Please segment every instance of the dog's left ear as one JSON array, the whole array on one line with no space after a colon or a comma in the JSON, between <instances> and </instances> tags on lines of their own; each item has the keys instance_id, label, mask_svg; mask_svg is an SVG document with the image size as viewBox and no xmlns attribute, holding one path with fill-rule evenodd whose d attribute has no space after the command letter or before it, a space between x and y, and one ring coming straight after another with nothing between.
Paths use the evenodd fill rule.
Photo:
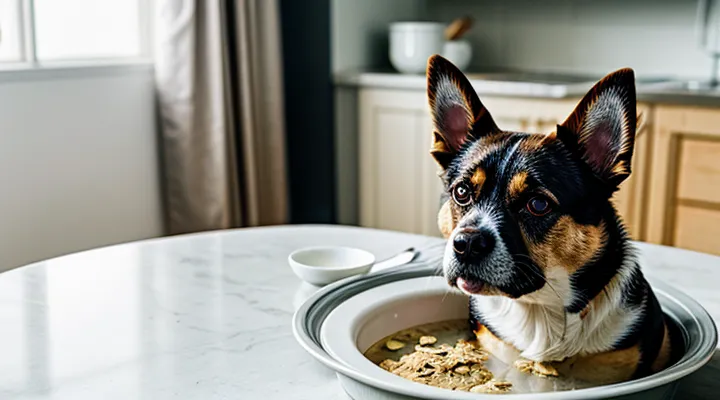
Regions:
<instances>
[{"instance_id":1,"label":"dog's left ear","mask_svg":"<svg viewBox=\"0 0 720 400\"><path fill-rule=\"evenodd\" d=\"M431 154L444 170L450 163L465 143L499 131L491 116L481 102L471 84L462 72L449 61L438 55L429 57L427 68L427 87L430 110L434 124L433 141Z\"/></svg>"},{"instance_id":2,"label":"dog's left ear","mask_svg":"<svg viewBox=\"0 0 720 400\"><path fill-rule=\"evenodd\" d=\"M632 69L621 69L608 75L595 85L580 102L570 116L558 128L558 137L566 144L579 154L584 161L598 177L612 188L616 188L631 174L631 164L637 123L634 73Z\"/></svg>"}]
</instances>

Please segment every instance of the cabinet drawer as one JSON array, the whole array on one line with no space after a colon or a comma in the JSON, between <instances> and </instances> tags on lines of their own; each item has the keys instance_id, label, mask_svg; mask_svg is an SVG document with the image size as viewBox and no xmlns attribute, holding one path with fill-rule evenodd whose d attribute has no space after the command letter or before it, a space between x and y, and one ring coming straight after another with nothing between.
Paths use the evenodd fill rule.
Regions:
<instances>
[{"instance_id":1,"label":"cabinet drawer","mask_svg":"<svg viewBox=\"0 0 720 400\"><path fill-rule=\"evenodd\" d=\"M680 161L678 176L677 196L682 199L700 200L715 203L720 203L720 142L716 141L689 139L683 139L680 146L681 150Z\"/></svg>"},{"instance_id":2,"label":"cabinet drawer","mask_svg":"<svg viewBox=\"0 0 720 400\"><path fill-rule=\"evenodd\" d=\"M720 254L720 210L713 210L683 206L678 206L676 210L675 221L674 238L673 245L683 248L714 254Z\"/></svg>"}]
</instances>

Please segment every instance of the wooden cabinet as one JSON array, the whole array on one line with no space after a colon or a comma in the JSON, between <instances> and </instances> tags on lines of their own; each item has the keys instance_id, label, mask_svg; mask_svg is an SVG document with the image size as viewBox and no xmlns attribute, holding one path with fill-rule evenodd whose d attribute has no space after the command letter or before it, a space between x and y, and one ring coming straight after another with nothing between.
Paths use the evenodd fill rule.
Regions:
<instances>
[{"instance_id":1,"label":"wooden cabinet","mask_svg":"<svg viewBox=\"0 0 720 400\"><path fill-rule=\"evenodd\" d=\"M720 110L684 107L657 106L654 111L654 124L652 166L652 173L649 180L650 186L648 195L647 240L653 242L715 254L720 254Z\"/></svg>"},{"instance_id":2,"label":"wooden cabinet","mask_svg":"<svg viewBox=\"0 0 720 400\"><path fill-rule=\"evenodd\" d=\"M429 152L432 128L425 91L419 90L360 89L359 91L359 141L360 145L359 176L360 180L359 201L360 225L365 226L431 235L439 235L436 218L440 205L440 196L443 189L438 175L439 171ZM577 104L577 100L556 100L483 97L483 102L495 119L499 127L506 130L540 133L550 132L567 117ZM644 240L644 206L642 198L647 189L646 173L649 160L649 130L652 121L650 106L640 105L638 111L644 113L648 122L638 133L635 152L633 174L613 199L634 238Z\"/></svg>"},{"instance_id":3,"label":"wooden cabinet","mask_svg":"<svg viewBox=\"0 0 720 400\"><path fill-rule=\"evenodd\" d=\"M423 91L372 90L366 89L359 92L359 130L360 158L359 175L360 181L359 202L360 222L362 226L439 236L435 217L440 206L442 188L437 165L429 154L432 123Z\"/></svg>"}]
</instances>

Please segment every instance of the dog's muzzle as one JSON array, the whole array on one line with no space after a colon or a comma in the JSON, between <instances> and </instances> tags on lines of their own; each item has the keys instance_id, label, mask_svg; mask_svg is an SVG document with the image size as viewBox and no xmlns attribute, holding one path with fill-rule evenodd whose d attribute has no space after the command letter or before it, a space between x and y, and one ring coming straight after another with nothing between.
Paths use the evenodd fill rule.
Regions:
<instances>
[{"instance_id":1,"label":"dog's muzzle","mask_svg":"<svg viewBox=\"0 0 720 400\"><path fill-rule=\"evenodd\" d=\"M493 252L496 240L494 234L488 229L482 228L480 229L466 229L458 232L453 239L453 250L457 261L463 264L473 264L481 261Z\"/></svg>"}]
</instances>

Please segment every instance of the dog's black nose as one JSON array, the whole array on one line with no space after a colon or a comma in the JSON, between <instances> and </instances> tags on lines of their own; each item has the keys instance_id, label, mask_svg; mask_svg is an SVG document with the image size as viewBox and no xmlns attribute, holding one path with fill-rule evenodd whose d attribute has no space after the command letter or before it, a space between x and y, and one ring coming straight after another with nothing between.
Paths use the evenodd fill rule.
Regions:
<instances>
[{"instance_id":1,"label":"dog's black nose","mask_svg":"<svg viewBox=\"0 0 720 400\"><path fill-rule=\"evenodd\" d=\"M453 243L453 249L459 261L464 262L471 262L480 260L492 252L495 244L495 238L492 232L484 229L476 231L467 231L459 232L455 237Z\"/></svg>"}]
</instances>

